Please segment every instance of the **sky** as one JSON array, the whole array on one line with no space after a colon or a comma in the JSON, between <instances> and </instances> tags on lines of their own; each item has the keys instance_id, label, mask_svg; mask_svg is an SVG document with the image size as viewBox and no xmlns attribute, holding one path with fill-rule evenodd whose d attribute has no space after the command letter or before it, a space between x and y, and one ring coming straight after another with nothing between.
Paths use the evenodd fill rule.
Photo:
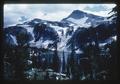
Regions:
<instances>
[{"instance_id":1,"label":"sky","mask_svg":"<svg viewBox=\"0 0 120 84\"><path fill-rule=\"evenodd\" d=\"M5 27L16 24L21 23L24 21L31 20L35 18L38 18L46 20L55 21L59 21L71 14L73 10L79 10L90 13L101 16L106 17L111 15L113 13L109 14L108 14L112 9L112 8L116 6L115 4L4 4L4 13L3 11L4 19L4 27Z\"/></svg>"}]
</instances>

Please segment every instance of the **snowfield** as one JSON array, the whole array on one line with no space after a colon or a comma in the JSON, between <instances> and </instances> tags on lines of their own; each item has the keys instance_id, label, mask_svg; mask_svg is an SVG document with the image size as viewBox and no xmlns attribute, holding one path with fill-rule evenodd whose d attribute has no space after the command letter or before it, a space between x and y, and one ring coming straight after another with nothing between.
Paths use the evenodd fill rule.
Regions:
<instances>
[{"instance_id":1,"label":"snowfield","mask_svg":"<svg viewBox=\"0 0 120 84\"><path fill-rule=\"evenodd\" d=\"M80 27L84 27L87 28L91 26L91 25L90 21L89 23L86 23L86 22L88 18L89 17L84 17L80 19L68 18L67 20L72 22L72 23L76 24Z\"/></svg>"}]
</instances>

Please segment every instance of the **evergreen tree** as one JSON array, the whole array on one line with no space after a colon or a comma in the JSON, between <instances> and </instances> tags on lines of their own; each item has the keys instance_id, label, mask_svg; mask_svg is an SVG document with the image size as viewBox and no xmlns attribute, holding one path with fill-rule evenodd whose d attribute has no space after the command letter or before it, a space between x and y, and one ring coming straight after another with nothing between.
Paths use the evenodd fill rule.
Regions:
<instances>
[{"instance_id":1,"label":"evergreen tree","mask_svg":"<svg viewBox=\"0 0 120 84\"><path fill-rule=\"evenodd\" d=\"M28 57L28 52L26 48L21 46L17 46L15 56L14 60L15 59L14 63L15 61L14 65L16 66L14 66L15 74L15 79L19 79L22 80L20 79L24 80L25 78L25 77L24 73L26 64L25 65L26 60L27 62L26 57Z\"/></svg>"},{"instance_id":2,"label":"evergreen tree","mask_svg":"<svg viewBox=\"0 0 120 84\"><path fill-rule=\"evenodd\" d=\"M107 57L106 62L106 67L107 75L107 79L116 79L117 76L116 72L117 74L116 70L116 66L114 65L117 65L117 61L119 60L116 59L117 53L116 49L117 47L117 42L114 41L110 44L106 45L107 48L109 48L109 52L106 53L109 53L110 56Z\"/></svg>"},{"instance_id":3,"label":"evergreen tree","mask_svg":"<svg viewBox=\"0 0 120 84\"><path fill-rule=\"evenodd\" d=\"M41 53L42 53L39 49L38 53L39 51L38 60L38 68L42 68L42 57Z\"/></svg>"},{"instance_id":4,"label":"evergreen tree","mask_svg":"<svg viewBox=\"0 0 120 84\"><path fill-rule=\"evenodd\" d=\"M27 46L28 42L28 38L29 40L28 36L29 37L26 31L22 32L19 32L17 36L17 38L18 46L15 47L15 51L13 56L14 56L13 60L14 59L13 63L14 62L13 64L14 68L14 75L15 79L24 80L25 78L25 74L24 73L26 65L27 60L29 56L28 45Z\"/></svg>"},{"instance_id":5,"label":"evergreen tree","mask_svg":"<svg viewBox=\"0 0 120 84\"><path fill-rule=\"evenodd\" d=\"M60 61L58 55L57 46L57 42L55 42L55 49L53 58L53 62L52 66L53 64L53 69L57 72L61 71L60 70Z\"/></svg>"},{"instance_id":6,"label":"evergreen tree","mask_svg":"<svg viewBox=\"0 0 120 84\"><path fill-rule=\"evenodd\" d=\"M35 52L32 57L32 62L33 68L36 68L37 66L37 55L36 57Z\"/></svg>"},{"instance_id":7,"label":"evergreen tree","mask_svg":"<svg viewBox=\"0 0 120 84\"><path fill-rule=\"evenodd\" d=\"M69 63L71 65L69 65L71 73L72 79L75 80L79 80L79 68L78 64L77 59L74 58L76 57L75 50L75 40L74 38L71 44L71 53Z\"/></svg>"},{"instance_id":8,"label":"evergreen tree","mask_svg":"<svg viewBox=\"0 0 120 84\"><path fill-rule=\"evenodd\" d=\"M67 62L67 66L66 64L67 72L67 73L68 78L71 74L70 67L70 63L69 65L70 61L70 57L68 55Z\"/></svg>"},{"instance_id":9,"label":"evergreen tree","mask_svg":"<svg viewBox=\"0 0 120 84\"><path fill-rule=\"evenodd\" d=\"M66 71L66 66L65 59L64 50L63 53L63 57L62 68L62 72L65 73Z\"/></svg>"},{"instance_id":10,"label":"evergreen tree","mask_svg":"<svg viewBox=\"0 0 120 84\"><path fill-rule=\"evenodd\" d=\"M112 58L112 62L113 64L111 64L111 70L112 72L110 72L112 74L110 75L110 79L118 79L118 66L119 66L117 62L119 61L117 60L119 58L117 54L113 54L113 53L118 53L118 51L115 48L117 48L117 47L113 46L114 48L110 48L110 53ZM113 22L116 22L117 28L116 29L117 29L117 32L116 32L117 34L116 35L117 35L117 38L118 40L117 40L117 43L114 44L116 45L116 44L119 43L119 39L118 39L120 35L119 34L118 32L120 29L119 27L120 27L120 17L119 16L120 16L120 5L119 5L120 4L120 1L119 0L113 0L116 5L116 6L113 8L113 10L109 13L114 12L114 14L112 16L110 16L110 19L111 17L115 17L112 19L113 20ZM113 70L113 69L115 69ZM113 43L114 43L114 42ZM116 50L116 51L115 51ZM117 66L116 65L117 65ZM114 68L113 68L114 67Z\"/></svg>"}]
</instances>

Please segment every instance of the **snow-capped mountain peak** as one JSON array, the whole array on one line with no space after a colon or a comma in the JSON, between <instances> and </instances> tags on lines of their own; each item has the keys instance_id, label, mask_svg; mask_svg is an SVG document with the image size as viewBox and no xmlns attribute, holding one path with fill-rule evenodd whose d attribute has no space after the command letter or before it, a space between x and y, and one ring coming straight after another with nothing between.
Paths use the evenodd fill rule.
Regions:
<instances>
[{"instance_id":1,"label":"snow-capped mountain peak","mask_svg":"<svg viewBox=\"0 0 120 84\"><path fill-rule=\"evenodd\" d=\"M63 50L65 51L68 47L67 42L68 44L68 41L72 38L74 34L78 31L78 32L79 33L83 31L87 31L86 28L88 29L92 26L96 27L98 25L102 24L104 21L104 24L108 24L109 25L108 23L105 23L105 19L107 18L99 16L98 16L91 14L78 10L74 10L69 16L63 19L63 20L59 22L60 21L49 21L36 18L32 20L24 22L23 24L19 24L15 26L14 27L13 29L18 32L18 31L20 32L21 31L24 35L23 31L27 31L25 33L29 38L30 36L29 42L27 43L29 43L31 47L44 48L49 48L50 45L54 45L54 42L58 41L58 50L62 51ZM16 42L18 41L14 40L17 39L17 35L19 33L13 32L17 34L15 36L14 34L10 34L12 35L11 40L12 38L16 46ZM14 30L11 30L7 32L11 32ZM10 29L8 28L4 30L7 31L7 29ZM19 27L21 28L16 28ZM78 29L79 27L80 29ZM79 31L77 30L81 30ZM14 38L13 37L14 35Z\"/></svg>"},{"instance_id":2,"label":"snow-capped mountain peak","mask_svg":"<svg viewBox=\"0 0 120 84\"><path fill-rule=\"evenodd\" d=\"M62 22L66 22L70 24L73 23L71 24L79 25L81 27L86 27L95 26L103 22L105 18L106 20L106 17L103 17L95 15L88 13L78 10L74 10L69 16L63 19L62 18Z\"/></svg>"},{"instance_id":3,"label":"snow-capped mountain peak","mask_svg":"<svg viewBox=\"0 0 120 84\"><path fill-rule=\"evenodd\" d=\"M79 10L74 10L68 17L74 18L75 19L79 19L85 16L87 13L84 12Z\"/></svg>"}]
</instances>

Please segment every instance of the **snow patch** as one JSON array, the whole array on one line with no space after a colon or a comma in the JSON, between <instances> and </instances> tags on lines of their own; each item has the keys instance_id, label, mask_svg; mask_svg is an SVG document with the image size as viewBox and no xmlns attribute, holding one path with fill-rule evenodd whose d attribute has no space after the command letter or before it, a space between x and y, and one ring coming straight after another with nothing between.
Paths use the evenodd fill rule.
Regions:
<instances>
[{"instance_id":1,"label":"snow patch","mask_svg":"<svg viewBox=\"0 0 120 84\"><path fill-rule=\"evenodd\" d=\"M107 44L111 44L112 42L117 40L117 36L113 36L111 37L107 39L106 39L104 43L99 43L99 46L102 47L106 45Z\"/></svg>"},{"instance_id":2,"label":"snow patch","mask_svg":"<svg viewBox=\"0 0 120 84\"><path fill-rule=\"evenodd\" d=\"M69 27L62 27L50 25L50 28L51 26L54 30L55 28L55 32L56 30L58 34L60 39L60 42L58 42L58 51L63 51L63 50L67 51L66 46L66 45L68 41L71 37L72 36L66 36L67 30Z\"/></svg>"},{"instance_id":3,"label":"snow patch","mask_svg":"<svg viewBox=\"0 0 120 84\"><path fill-rule=\"evenodd\" d=\"M49 40L44 41L41 39L43 38L39 39L40 40L36 42L32 41L30 43L30 47L32 47L43 48L47 49L49 44L53 44L53 41Z\"/></svg>"},{"instance_id":4,"label":"snow patch","mask_svg":"<svg viewBox=\"0 0 120 84\"><path fill-rule=\"evenodd\" d=\"M112 39L116 41L117 40L117 36L110 37L112 38Z\"/></svg>"},{"instance_id":5,"label":"snow patch","mask_svg":"<svg viewBox=\"0 0 120 84\"><path fill-rule=\"evenodd\" d=\"M99 46L102 47L106 45L108 43L99 43Z\"/></svg>"},{"instance_id":6,"label":"snow patch","mask_svg":"<svg viewBox=\"0 0 120 84\"><path fill-rule=\"evenodd\" d=\"M67 29L69 27L63 27L55 26L50 24L50 28L51 26L54 30L55 28L55 32L56 30L59 36L63 35L62 34L61 32L62 30L65 35L67 31Z\"/></svg>"},{"instance_id":7,"label":"snow patch","mask_svg":"<svg viewBox=\"0 0 120 84\"><path fill-rule=\"evenodd\" d=\"M10 35L11 39L12 38L15 45L18 45L16 38L16 36Z\"/></svg>"},{"instance_id":8,"label":"snow patch","mask_svg":"<svg viewBox=\"0 0 120 84\"><path fill-rule=\"evenodd\" d=\"M77 53L75 54L80 54L84 53L80 50L78 48L75 52Z\"/></svg>"},{"instance_id":9,"label":"snow patch","mask_svg":"<svg viewBox=\"0 0 120 84\"><path fill-rule=\"evenodd\" d=\"M89 17L84 17L80 19L68 18L67 20L72 22L80 26L81 27L86 27L87 28L91 26L91 25L90 21L89 23L86 23L86 21L88 18Z\"/></svg>"},{"instance_id":10,"label":"snow patch","mask_svg":"<svg viewBox=\"0 0 120 84\"><path fill-rule=\"evenodd\" d=\"M27 29L27 33L28 32L32 35L33 39L32 41L34 41L35 40L33 31L34 29L34 27L30 27L29 25L19 25L19 26L24 28Z\"/></svg>"}]
</instances>

